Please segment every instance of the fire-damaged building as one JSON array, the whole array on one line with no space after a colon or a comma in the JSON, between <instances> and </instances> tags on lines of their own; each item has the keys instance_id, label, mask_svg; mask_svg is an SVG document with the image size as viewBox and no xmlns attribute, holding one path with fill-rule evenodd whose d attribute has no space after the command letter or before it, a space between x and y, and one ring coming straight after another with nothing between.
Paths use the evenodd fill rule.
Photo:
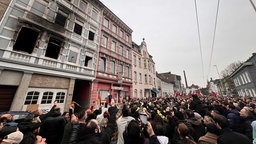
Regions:
<instances>
[{"instance_id":1,"label":"fire-damaged building","mask_svg":"<svg viewBox=\"0 0 256 144\"><path fill-rule=\"evenodd\" d=\"M96 75L96 67L98 51L101 20L104 5L99 0L11 0L5 0L0 3L1 7L0 38L0 111L17 110L26 110L28 105L34 104L38 104L39 108L48 111L56 100L63 111L67 110L73 100L83 105L89 105L92 86L92 83Z\"/></svg>"}]
</instances>

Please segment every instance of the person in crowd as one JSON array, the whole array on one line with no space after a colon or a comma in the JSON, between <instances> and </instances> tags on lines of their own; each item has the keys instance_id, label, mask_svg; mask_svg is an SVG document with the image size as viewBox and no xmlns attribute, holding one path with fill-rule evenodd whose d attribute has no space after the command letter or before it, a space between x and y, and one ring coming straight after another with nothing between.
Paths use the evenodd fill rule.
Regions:
<instances>
[{"instance_id":1,"label":"person in crowd","mask_svg":"<svg viewBox=\"0 0 256 144\"><path fill-rule=\"evenodd\" d=\"M129 116L129 114L128 109L126 105L124 105L122 111L122 116L117 119L116 124L117 122L118 135L117 144L122 144L124 143L123 136L123 132L124 132L126 127L131 120L136 120L133 117Z\"/></svg>"},{"instance_id":2,"label":"person in crowd","mask_svg":"<svg viewBox=\"0 0 256 144\"><path fill-rule=\"evenodd\" d=\"M199 138L205 134L205 129L202 123L202 117L200 116L195 116L195 113L191 110L186 110L186 114L188 119L187 120L191 125L193 128L193 132L192 130L191 135L195 141L198 141Z\"/></svg>"},{"instance_id":3,"label":"person in crowd","mask_svg":"<svg viewBox=\"0 0 256 144\"><path fill-rule=\"evenodd\" d=\"M206 124L207 132L205 135L200 137L198 141L198 144L217 144L217 140L219 132L216 125L214 124L216 123L211 122L213 123L210 123Z\"/></svg>"},{"instance_id":4,"label":"person in crowd","mask_svg":"<svg viewBox=\"0 0 256 144\"><path fill-rule=\"evenodd\" d=\"M240 117L241 119L239 127L238 125L238 130L236 130L242 134L245 134L248 138L252 140L252 128L251 124L254 119L251 112L250 111L248 107L245 107L241 109L240 112Z\"/></svg>"},{"instance_id":5,"label":"person in crowd","mask_svg":"<svg viewBox=\"0 0 256 144\"><path fill-rule=\"evenodd\" d=\"M196 143L190 135L189 129L185 123L182 122L178 124L177 130L178 134L178 137L176 137L174 143L177 144L196 144Z\"/></svg>"},{"instance_id":6,"label":"person in crowd","mask_svg":"<svg viewBox=\"0 0 256 144\"><path fill-rule=\"evenodd\" d=\"M46 142L49 144L60 144L63 136L64 128L66 124L66 120L61 116L60 109L57 105L54 109L53 114L45 119L41 126L40 133L41 136L46 138Z\"/></svg>"},{"instance_id":7,"label":"person in crowd","mask_svg":"<svg viewBox=\"0 0 256 144\"><path fill-rule=\"evenodd\" d=\"M252 132L253 144L256 144L256 120L254 120L251 124L252 128Z\"/></svg>"},{"instance_id":8,"label":"person in crowd","mask_svg":"<svg viewBox=\"0 0 256 144\"><path fill-rule=\"evenodd\" d=\"M36 142L37 138L36 136L39 135L39 131L41 124L40 122L24 121L18 124L18 126L19 130L24 134L23 138L20 144L34 144Z\"/></svg>"},{"instance_id":9,"label":"person in crowd","mask_svg":"<svg viewBox=\"0 0 256 144\"><path fill-rule=\"evenodd\" d=\"M203 120L203 124L206 126L211 123L215 123L214 122L213 118L207 115L205 115Z\"/></svg>"},{"instance_id":10,"label":"person in crowd","mask_svg":"<svg viewBox=\"0 0 256 144\"><path fill-rule=\"evenodd\" d=\"M3 139L1 144L18 144L22 141L23 137L23 133L18 130L9 134Z\"/></svg>"},{"instance_id":11,"label":"person in crowd","mask_svg":"<svg viewBox=\"0 0 256 144\"><path fill-rule=\"evenodd\" d=\"M78 137L80 136L79 134L83 132L86 126L87 113L85 109L81 108L78 111L77 109L76 117L73 117L73 121L76 121L79 126L78 126L80 131L78 131ZM69 144L70 139L72 132L72 123L71 121L69 122L65 125L63 136L62 139L61 144Z\"/></svg>"},{"instance_id":12,"label":"person in crowd","mask_svg":"<svg viewBox=\"0 0 256 144\"><path fill-rule=\"evenodd\" d=\"M67 124L70 120L70 116L69 112L63 112L62 116L64 119Z\"/></svg>"},{"instance_id":13,"label":"person in crowd","mask_svg":"<svg viewBox=\"0 0 256 144\"><path fill-rule=\"evenodd\" d=\"M85 127L82 132L79 127L79 123L75 120L77 119L75 115L72 115L72 133L70 139L70 144L110 144L111 138L112 135L116 126L115 117L113 116L111 116L112 112L110 115L110 118L108 122L106 130L101 132L99 124L97 120L96 119L92 119L88 121L85 125Z\"/></svg>"},{"instance_id":14,"label":"person in crowd","mask_svg":"<svg viewBox=\"0 0 256 144\"><path fill-rule=\"evenodd\" d=\"M216 123L217 128L220 130L220 134L218 138L217 139L217 143L220 144L250 144L253 142L245 135L241 134L237 132L232 131L229 127L229 122L227 118L225 116L221 115L217 114L219 115L215 115L214 119Z\"/></svg>"},{"instance_id":15,"label":"person in crowd","mask_svg":"<svg viewBox=\"0 0 256 144\"><path fill-rule=\"evenodd\" d=\"M238 110L237 110L233 104L234 103L231 103L227 105L227 107L228 111L229 111L227 115L227 119L229 120L229 124L230 128L234 131L238 131L238 129L240 122L240 114Z\"/></svg>"}]
</instances>

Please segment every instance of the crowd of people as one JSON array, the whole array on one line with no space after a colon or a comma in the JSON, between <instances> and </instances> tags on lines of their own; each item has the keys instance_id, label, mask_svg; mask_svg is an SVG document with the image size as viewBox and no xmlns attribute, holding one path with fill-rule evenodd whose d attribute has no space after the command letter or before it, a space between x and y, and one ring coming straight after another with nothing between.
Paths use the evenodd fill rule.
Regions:
<instances>
[{"instance_id":1,"label":"crowd of people","mask_svg":"<svg viewBox=\"0 0 256 144\"><path fill-rule=\"evenodd\" d=\"M117 104L112 101L107 108L101 107L97 109L92 108L84 108L77 105L74 111L61 113L60 108L56 102L51 110L45 114L39 109L35 111L22 120L14 121L12 115L7 113L0 116L0 142L4 144L98 144L197 144L252 144L256 144L256 98L252 97L198 97L196 94L191 97L180 96L174 97L158 97L143 99L123 99Z\"/></svg>"}]
</instances>

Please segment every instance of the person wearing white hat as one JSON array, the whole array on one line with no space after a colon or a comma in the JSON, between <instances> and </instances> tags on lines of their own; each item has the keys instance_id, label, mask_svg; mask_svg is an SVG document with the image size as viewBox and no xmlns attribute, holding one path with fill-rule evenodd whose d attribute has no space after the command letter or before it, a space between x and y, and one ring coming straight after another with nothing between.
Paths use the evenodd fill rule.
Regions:
<instances>
[{"instance_id":1,"label":"person wearing white hat","mask_svg":"<svg viewBox=\"0 0 256 144\"><path fill-rule=\"evenodd\" d=\"M13 132L8 135L3 139L1 144L18 144L22 141L23 137L23 133L19 131L14 131L16 132Z\"/></svg>"}]
</instances>

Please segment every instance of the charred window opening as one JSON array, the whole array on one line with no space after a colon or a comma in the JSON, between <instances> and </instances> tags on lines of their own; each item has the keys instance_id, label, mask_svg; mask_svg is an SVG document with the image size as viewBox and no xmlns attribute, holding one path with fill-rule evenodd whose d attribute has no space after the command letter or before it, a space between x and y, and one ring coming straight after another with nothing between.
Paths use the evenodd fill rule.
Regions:
<instances>
[{"instance_id":1,"label":"charred window opening","mask_svg":"<svg viewBox=\"0 0 256 144\"><path fill-rule=\"evenodd\" d=\"M45 56L48 57L56 59L58 59L59 53L60 53L61 45L62 42L59 40L55 38L51 37L48 44Z\"/></svg>"},{"instance_id":2,"label":"charred window opening","mask_svg":"<svg viewBox=\"0 0 256 144\"><path fill-rule=\"evenodd\" d=\"M86 56L85 61L85 66L87 67L91 67L92 65L92 57Z\"/></svg>"},{"instance_id":3,"label":"charred window opening","mask_svg":"<svg viewBox=\"0 0 256 144\"><path fill-rule=\"evenodd\" d=\"M78 34L79 35L83 34L82 33L82 26L76 23L75 22L74 32Z\"/></svg>"},{"instance_id":4,"label":"charred window opening","mask_svg":"<svg viewBox=\"0 0 256 144\"><path fill-rule=\"evenodd\" d=\"M89 38L88 39L92 41L94 41L94 34L95 36L94 32L90 31L89 32Z\"/></svg>"},{"instance_id":5,"label":"charred window opening","mask_svg":"<svg viewBox=\"0 0 256 144\"><path fill-rule=\"evenodd\" d=\"M67 18L67 17L60 13L57 13L57 15L55 19L55 24L57 24L63 27L65 27L66 22Z\"/></svg>"},{"instance_id":6,"label":"charred window opening","mask_svg":"<svg viewBox=\"0 0 256 144\"><path fill-rule=\"evenodd\" d=\"M17 51L21 51L26 52L30 54L32 53L36 43L39 33L36 31L29 28L23 27L21 28L23 29L21 29L19 34L13 47L13 50Z\"/></svg>"}]
</instances>

